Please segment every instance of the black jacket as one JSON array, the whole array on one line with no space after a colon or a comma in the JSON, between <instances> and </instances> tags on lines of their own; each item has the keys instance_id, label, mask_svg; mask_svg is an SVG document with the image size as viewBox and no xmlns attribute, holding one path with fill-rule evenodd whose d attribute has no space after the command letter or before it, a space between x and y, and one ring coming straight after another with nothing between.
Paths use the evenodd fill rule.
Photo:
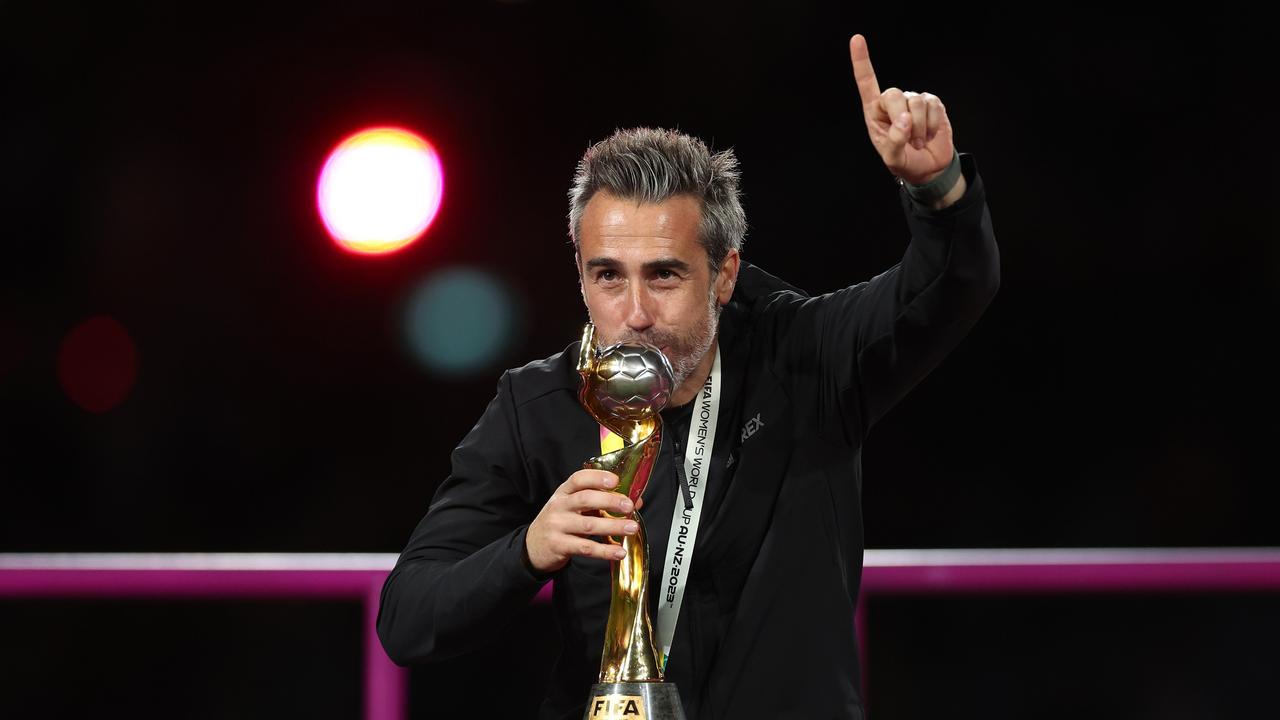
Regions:
<instances>
[{"instance_id":1,"label":"black jacket","mask_svg":"<svg viewBox=\"0 0 1280 720\"><path fill-rule=\"evenodd\" d=\"M863 551L860 451L870 428L959 342L989 304L999 284L999 257L982 183L972 155L960 154L968 189L960 202L939 212L920 207L899 192L912 239L901 262L872 280L814 298L744 262L733 296L721 314L720 337L724 382L710 482L690 578L665 676L677 685L689 718L862 718L853 612L858 597ZM577 401L576 342L561 353L503 374L485 414L452 454L453 473L441 487L384 585L377 628L388 655L400 665L455 656L490 638L535 595L542 584L521 561L525 530L555 488L599 451L598 427ZM575 559L554 575L553 603L564 647L539 717L578 719L598 673L609 594L608 566L604 561ZM649 493L673 473L671 443L667 438L645 496L653 578L659 571L676 494L667 482L665 500L651 505Z\"/></svg>"}]
</instances>

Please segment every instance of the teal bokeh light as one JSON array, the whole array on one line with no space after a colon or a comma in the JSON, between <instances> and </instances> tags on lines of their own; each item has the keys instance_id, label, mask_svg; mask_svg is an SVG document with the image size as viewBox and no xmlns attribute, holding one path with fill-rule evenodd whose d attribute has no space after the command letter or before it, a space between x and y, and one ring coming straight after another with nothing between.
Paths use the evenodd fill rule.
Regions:
<instances>
[{"instance_id":1,"label":"teal bokeh light","mask_svg":"<svg viewBox=\"0 0 1280 720\"><path fill-rule=\"evenodd\" d=\"M503 282L485 271L469 268L450 268L438 272L425 279L410 295L405 319L407 344L412 353L429 371L448 376L468 375L488 369L508 347L516 330L517 320L513 295Z\"/></svg>"}]
</instances>

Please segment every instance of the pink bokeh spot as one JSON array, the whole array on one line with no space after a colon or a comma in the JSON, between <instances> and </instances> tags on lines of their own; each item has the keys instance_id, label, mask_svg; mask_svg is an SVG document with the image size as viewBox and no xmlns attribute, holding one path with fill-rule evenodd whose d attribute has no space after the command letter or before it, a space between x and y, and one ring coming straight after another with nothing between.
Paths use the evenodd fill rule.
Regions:
<instances>
[{"instance_id":1,"label":"pink bokeh spot","mask_svg":"<svg viewBox=\"0 0 1280 720\"><path fill-rule=\"evenodd\" d=\"M138 370L138 355L134 342L121 324L110 316L94 316L74 327L65 337L59 349L57 360L58 379L63 390L75 404L92 413L103 413L119 405L128 395L134 386Z\"/></svg>"}]
</instances>

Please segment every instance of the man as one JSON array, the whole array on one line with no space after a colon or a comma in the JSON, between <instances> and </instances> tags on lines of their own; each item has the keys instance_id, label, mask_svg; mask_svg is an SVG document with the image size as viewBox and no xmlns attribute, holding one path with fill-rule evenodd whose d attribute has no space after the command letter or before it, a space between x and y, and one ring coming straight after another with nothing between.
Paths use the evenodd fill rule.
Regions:
<instances>
[{"instance_id":1,"label":"man","mask_svg":"<svg viewBox=\"0 0 1280 720\"><path fill-rule=\"evenodd\" d=\"M850 40L854 73L871 141L900 186L912 239L901 263L869 281L813 298L742 261L739 252L746 224L738 199L736 160L727 152L711 155L700 141L673 132L625 130L589 149L580 164L571 195L570 223L583 296L601 344L640 340L660 347L672 362L678 385L665 415L663 446L642 501L651 554L651 607L660 646L669 647L666 680L676 683L689 718L862 718L853 620L862 563L860 450L871 426L930 371L974 324L999 287L999 257L975 161L954 151L950 121L940 99L930 94L879 89L862 35ZM400 664L452 657L487 640L550 579L563 648L540 718L579 718L599 667L609 595L608 563L622 551L598 538L636 532L627 520L601 516L632 509L609 473L578 468L602 449L599 427L577 403L576 342L561 353L504 374L484 416L453 453L453 473L440 490L385 584L377 629L390 657Z\"/></svg>"}]
</instances>

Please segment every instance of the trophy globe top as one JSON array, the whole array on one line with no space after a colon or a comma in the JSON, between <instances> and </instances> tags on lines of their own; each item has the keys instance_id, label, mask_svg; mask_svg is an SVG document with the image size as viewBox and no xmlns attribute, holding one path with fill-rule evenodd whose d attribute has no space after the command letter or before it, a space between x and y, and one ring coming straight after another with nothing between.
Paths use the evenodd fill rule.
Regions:
<instances>
[{"instance_id":1,"label":"trophy globe top","mask_svg":"<svg viewBox=\"0 0 1280 720\"><path fill-rule=\"evenodd\" d=\"M613 416L626 421L637 422L647 420L663 409L669 401L673 390L673 373L669 362L659 349L647 344L614 344L600 351L594 373L596 382L592 383L591 391L599 407Z\"/></svg>"}]
</instances>

